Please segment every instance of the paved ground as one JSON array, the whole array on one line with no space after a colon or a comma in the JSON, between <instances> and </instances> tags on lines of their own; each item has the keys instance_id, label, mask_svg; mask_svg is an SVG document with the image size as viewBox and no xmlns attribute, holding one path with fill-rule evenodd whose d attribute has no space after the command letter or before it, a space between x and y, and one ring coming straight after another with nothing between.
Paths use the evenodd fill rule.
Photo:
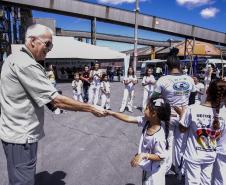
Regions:
<instances>
[{"instance_id":1,"label":"paved ground","mask_svg":"<svg viewBox=\"0 0 226 185\"><path fill-rule=\"evenodd\" d=\"M60 115L55 115L46 109L45 114L45 129L46 137L39 142L37 172L37 185L123 185L141 185L141 170L138 168L130 168L130 160L137 151L141 130L136 125L124 123L115 119L110 117L104 118L97 118L89 113L71 112L67 112ZM123 85L118 82L111 83L112 95L111 102L113 110L118 111L120 106L123 94ZM0 144L0 185L7 185L7 174L5 158L2 147ZM134 105L139 106L141 105L143 92L140 84L138 84L136 89ZM63 84L58 84L58 88L62 89L63 93L68 96L72 96L71 86L68 82ZM178 185L173 178L169 178L167 185ZM141 115L141 113L138 109L134 109L133 116ZM128 114L132 113L124 112Z\"/></svg>"}]
</instances>

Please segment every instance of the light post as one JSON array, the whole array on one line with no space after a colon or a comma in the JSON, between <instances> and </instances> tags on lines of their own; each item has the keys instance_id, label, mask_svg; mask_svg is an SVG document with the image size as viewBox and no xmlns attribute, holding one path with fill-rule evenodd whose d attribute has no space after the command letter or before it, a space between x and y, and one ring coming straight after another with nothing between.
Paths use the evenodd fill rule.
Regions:
<instances>
[{"instance_id":1,"label":"light post","mask_svg":"<svg viewBox=\"0 0 226 185\"><path fill-rule=\"evenodd\" d=\"M134 53L133 64L134 72L136 72L137 56L137 51L138 37L137 39L138 35L138 23L139 7L139 0L136 0L135 16L135 21L134 36Z\"/></svg>"}]
</instances>

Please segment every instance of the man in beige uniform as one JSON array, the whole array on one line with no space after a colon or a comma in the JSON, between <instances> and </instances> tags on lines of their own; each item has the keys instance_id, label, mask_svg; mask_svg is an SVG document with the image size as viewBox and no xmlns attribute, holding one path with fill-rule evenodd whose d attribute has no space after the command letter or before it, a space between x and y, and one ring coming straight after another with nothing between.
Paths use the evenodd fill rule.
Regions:
<instances>
[{"instance_id":1,"label":"man in beige uniform","mask_svg":"<svg viewBox=\"0 0 226 185\"><path fill-rule=\"evenodd\" d=\"M90 112L97 116L104 116L107 114L100 108L96 108L95 106L79 102L67 97L60 95L52 85L46 75L44 68L38 62L45 60L46 55L52 48L52 32L49 28L42 25L37 24L29 27L26 33L26 39L25 46L19 51L10 55L5 61L2 68L0 93L1 105L0 134L7 161L7 164L9 180L9 185L34 185L34 179L36 167L37 151L38 142L44 135L43 125L44 123L44 105L48 105L48 107L66 109L66 110Z\"/></svg>"}]
</instances>

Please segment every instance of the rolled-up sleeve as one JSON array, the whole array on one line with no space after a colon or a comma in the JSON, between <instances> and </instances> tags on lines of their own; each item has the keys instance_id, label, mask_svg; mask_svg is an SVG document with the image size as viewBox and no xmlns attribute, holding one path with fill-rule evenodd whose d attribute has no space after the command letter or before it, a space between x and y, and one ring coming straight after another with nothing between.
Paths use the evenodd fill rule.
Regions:
<instances>
[{"instance_id":1,"label":"rolled-up sleeve","mask_svg":"<svg viewBox=\"0 0 226 185\"><path fill-rule=\"evenodd\" d=\"M163 81L161 77L156 83L156 85L154 91L158 93L162 93L162 85Z\"/></svg>"},{"instance_id":2,"label":"rolled-up sleeve","mask_svg":"<svg viewBox=\"0 0 226 185\"><path fill-rule=\"evenodd\" d=\"M155 149L154 154L158 155L161 159L164 159L166 156L166 150L167 152L166 147L166 141L162 140L157 140L155 143L155 148L154 146Z\"/></svg>"},{"instance_id":3,"label":"rolled-up sleeve","mask_svg":"<svg viewBox=\"0 0 226 185\"><path fill-rule=\"evenodd\" d=\"M136 118L138 125L138 127L144 127L146 123L146 120L144 116L137 116Z\"/></svg>"},{"instance_id":4,"label":"rolled-up sleeve","mask_svg":"<svg viewBox=\"0 0 226 185\"><path fill-rule=\"evenodd\" d=\"M186 112L182 117L180 121L180 124L185 127L188 128L190 125L192 119L191 108L189 107L186 111Z\"/></svg>"},{"instance_id":5,"label":"rolled-up sleeve","mask_svg":"<svg viewBox=\"0 0 226 185\"><path fill-rule=\"evenodd\" d=\"M58 95L58 93L54 86L51 83L47 77L41 66L33 64L26 67L17 69L17 75L19 80L21 84L29 95L30 95L34 102L36 102L39 107L41 107L50 102Z\"/></svg>"}]
</instances>

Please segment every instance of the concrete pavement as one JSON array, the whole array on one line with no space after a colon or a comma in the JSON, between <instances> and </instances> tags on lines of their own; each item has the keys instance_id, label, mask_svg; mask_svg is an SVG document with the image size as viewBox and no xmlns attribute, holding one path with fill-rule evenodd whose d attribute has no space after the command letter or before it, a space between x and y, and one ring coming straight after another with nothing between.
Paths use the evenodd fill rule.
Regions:
<instances>
[{"instance_id":1,"label":"concrete pavement","mask_svg":"<svg viewBox=\"0 0 226 185\"><path fill-rule=\"evenodd\" d=\"M136 125L124 123L111 117L102 118L98 118L89 113L75 112L71 112L67 111L60 115L56 115L46 109L45 114L45 131L46 135L39 143L38 152L37 175L37 185L124 185L141 185L141 174L142 172L140 168L131 168L130 161L134 154L137 152L141 130ZM120 107L123 94L123 84L114 81L111 85L112 96L111 94L111 103L113 111L118 111ZM7 185L7 177L6 162L2 146L0 146L0 173L1 185ZM140 83L136 86L134 106L140 106L142 102L143 90ZM71 83L63 83L56 86L62 90L64 95L72 97ZM135 116L143 114L138 109L134 109L134 113L124 112ZM166 185L177 184L171 177Z\"/></svg>"}]
</instances>

